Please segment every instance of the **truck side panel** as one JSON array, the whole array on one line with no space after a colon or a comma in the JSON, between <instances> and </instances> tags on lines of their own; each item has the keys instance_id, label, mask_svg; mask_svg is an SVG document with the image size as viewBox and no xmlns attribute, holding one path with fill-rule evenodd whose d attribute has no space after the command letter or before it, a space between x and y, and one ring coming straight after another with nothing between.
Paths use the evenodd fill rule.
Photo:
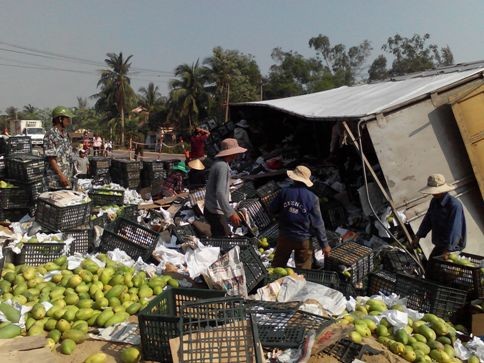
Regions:
<instances>
[{"instance_id":1,"label":"truck side panel","mask_svg":"<svg viewBox=\"0 0 484 363\"><path fill-rule=\"evenodd\" d=\"M484 200L484 85L462 97L452 104L452 108L470 160L481 192L482 197Z\"/></svg>"}]
</instances>

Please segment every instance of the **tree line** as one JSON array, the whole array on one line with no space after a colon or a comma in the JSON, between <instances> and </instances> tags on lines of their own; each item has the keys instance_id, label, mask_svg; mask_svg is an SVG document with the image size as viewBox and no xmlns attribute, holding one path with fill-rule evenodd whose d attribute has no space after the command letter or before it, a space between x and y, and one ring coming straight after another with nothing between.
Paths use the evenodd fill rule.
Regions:
<instances>
[{"instance_id":1,"label":"tree line","mask_svg":"<svg viewBox=\"0 0 484 363\"><path fill-rule=\"evenodd\" d=\"M357 45L348 47L343 44L332 44L327 36L320 34L308 40L308 47L314 51L314 56L306 57L293 50L286 51L279 47L273 49L271 55L273 62L267 75L262 74L254 56L216 46L208 58L177 66L170 82L168 95L162 95L158 86L151 82L136 92L131 85L130 72L134 56L121 53L107 53L105 61L106 68L102 70L97 86L97 92L90 97L94 102L94 107L89 107L87 99L78 97L74 127L93 130L124 145L128 138L140 136L150 131L156 131L163 125L175 127L179 134L187 133L205 119L212 118L220 122L228 120L228 108L230 103L287 97L322 91L337 87L374 82L411 73L454 64L453 54L448 46L441 47L430 43L430 34L416 34L409 38L396 34L388 39L379 49L383 52L370 62L373 47L367 39ZM49 109L39 109L29 104L19 110L12 106L5 110L5 114L0 116L0 124L14 118L50 120Z\"/></svg>"}]
</instances>

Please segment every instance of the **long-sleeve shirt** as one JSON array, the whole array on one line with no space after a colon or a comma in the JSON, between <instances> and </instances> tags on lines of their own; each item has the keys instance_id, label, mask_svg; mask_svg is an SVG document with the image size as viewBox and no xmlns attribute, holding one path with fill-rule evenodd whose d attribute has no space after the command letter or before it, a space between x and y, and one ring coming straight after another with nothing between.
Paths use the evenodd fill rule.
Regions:
<instances>
[{"instance_id":1,"label":"long-sleeve shirt","mask_svg":"<svg viewBox=\"0 0 484 363\"><path fill-rule=\"evenodd\" d=\"M292 186L282 189L270 205L271 212L278 214L279 229L279 233L289 238L299 241L308 240L313 234L317 238L322 248L328 246L328 242L325 228L317 196L300 183L297 183Z\"/></svg>"},{"instance_id":2,"label":"long-sleeve shirt","mask_svg":"<svg viewBox=\"0 0 484 363\"><path fill-rule=\"evenodd\" d=\"M228 217L235 213L234 209L231 207L229 202L230 198L230 167L226 161L219 159L213 163L210 169L209 176L206 188L205 201L205 208L210 212L216 214L223 214Z\"/></svg>"},{"instance_id":3,"label":"long-sleeve shirt","mask_svg":"<svg viewBox=\"0 0 484 363\"><path fill-rule=\"evenodd\" d=\"M447 249L447 251L453 251L462 250L466 244L466 227L465 218L462 205L459 200L446 193L443 198L432 198L429 208L416 234L417 237L424 238L432 230L432 243L437 246Z\"/></svg>"},{"instance_id":4,"label":"long-sleeve shirt","mask_svg":"<svg viewBox=\"0 0 484 363\"><path fill-rule=\"evenodd\" d=\"M174 195L182 192L184 188L183 187L183 182L184 176L183 172L179 171L173 171L166 179L163 184L162 188L164 196L172 196Z\"/></svg>"}]
</instances>

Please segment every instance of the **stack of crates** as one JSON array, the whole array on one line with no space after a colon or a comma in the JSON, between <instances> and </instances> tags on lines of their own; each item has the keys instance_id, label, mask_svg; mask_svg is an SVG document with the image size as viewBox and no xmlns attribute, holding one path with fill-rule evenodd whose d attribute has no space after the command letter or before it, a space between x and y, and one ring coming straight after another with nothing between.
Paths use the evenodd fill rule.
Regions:
<instances>
[{"instance_id":1,"label":"stack of crates","mask_svg":"<svg viewBox=\"0 0 484 363\"><path fill-rule=\"evenodd\" d=\"M95 156L95 157L90 158L89 162L90 164L90 176L95 178L96 177L100 177L105 178L109 176L110 170L111 160L110 158L102 157Z\"/></svg>"},{"instance_id":2,"label":"stack of crates","mask_svg":"<svg viewBox=\"0 0 484 363\"><path fill-rule=\"evenodd\" d=\"M0 166L0 179L6 181L15 186L14 188L0 188L0 220L18 221L23 216L28 213L33 213L36 200L39 194L45 191L43 179L45 166L43 158L31 155L32 149L30 137L11 137L7 139L2 138L0 142L1 159Z\"/></svg>"},{"instance_id":3,"label":"stack of crates","mask_svg":"<svg viewBox=\"0 0 484 363\"><path fill-rule=\"evenodd\" d=\"M66 239L68 237L73 237L74 241L71 246L70 253L87 253L89 247L91 234L90 232L89 223L91 208L91 202L66 206L57 206L50 198L50 193L58 193L56 192L51 192L40 195L37 201L37 209L35 215L35 219L43 228L46 233L55 233L61 231ZM70 192L79 195L83 193L75 192Z\"/></svg>"},{"instance_id":4,"label":"stack of crates","mask_svg":"<svg viewBox=\"0 0 484 363\"><path fill-rule=\"evenodd\" d=\"M113 159L111 163L110 171L111 177L113 182L118 184L126 188L133 189L138 189L140 182L140 162L124 159Z\"/></svg>"},{"instance_id":5,"label":"stack of crates","mask_svg":"<svg viewBox=\"0 0 484 363\"><path fill-rule=\"evenodd\" d=\"M162 180L166 178L167 174L165 167L165 162L158 160L154 160L150 161L143 161L142 166L142 170L141 187L147 187L151 186L153 182Z\"/></svg>"}]
</instances>

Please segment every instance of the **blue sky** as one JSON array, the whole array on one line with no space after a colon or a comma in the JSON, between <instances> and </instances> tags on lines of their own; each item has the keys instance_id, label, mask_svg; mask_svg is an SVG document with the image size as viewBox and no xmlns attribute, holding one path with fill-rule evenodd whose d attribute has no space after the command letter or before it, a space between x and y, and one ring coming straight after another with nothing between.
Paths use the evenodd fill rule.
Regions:
<instances>
[{"instance_id":1,"label":"blue sky","mask_svg":"<svg viewBox=\"0 0 484 363\"><path fill-rule=\"evenodd\" d=\"M456 62L466 62L484 59L484 0L478 0L358 0L347 1L285 0L175 0L171 1L135 0L0 0L0 113L11 105L21 108L28 103L38 107L52 107L58 104L77 106L76 96L88 97L96 92L97 70L101 69L106 53L122 51L126 55L133 55L133 67L157 70L158 74L138 73L133 76L132 82L135 90L153 80L166 96L171 73L177 65L207 58L215 45L253 55L265 75L273 62L270 55L273 48L280 47L284 50L294 50L306 56L313 56L315 52L308 47L308 39L319 34L327 35L333 44L342 43L348 46L356 45L368 38L374 49L371 59L381 53L380 48L389 36L399 33L404 36L429 33L431 42L441 46L449 45L454 54ZM27 52L11 45L89 60L99 63L90 65L16 53L11 50ZM54 70L24 68L40 66L58 69ZM64 73L59 68L71 70Z\"/></svg>"}]
</instances>

